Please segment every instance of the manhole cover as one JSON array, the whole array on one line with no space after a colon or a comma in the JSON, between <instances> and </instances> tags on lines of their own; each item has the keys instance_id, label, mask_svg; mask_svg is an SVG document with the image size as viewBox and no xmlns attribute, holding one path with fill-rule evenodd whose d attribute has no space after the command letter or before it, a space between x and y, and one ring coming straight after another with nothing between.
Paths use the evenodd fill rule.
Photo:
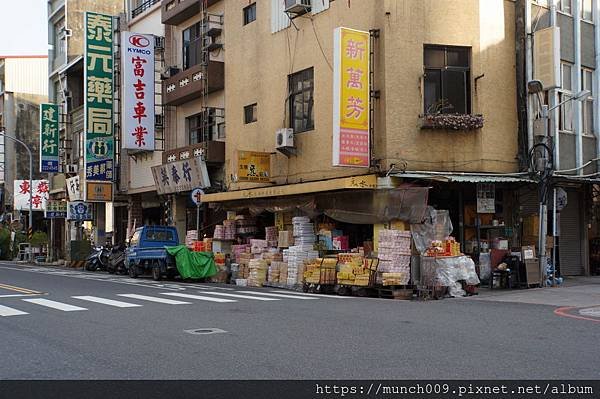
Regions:
<instances>
[{"instance_id":1,"label":"manhole cover","mask_svg":"<svg viewBox=\"0 0 600 399\"><path fill-rule=\"evenodd\" d=\"M227 331L217 328L198 328L200 329L196 329L184 330L184 332L195 335L206 335L222 333L227 333Z\"/></svg>"}]
</instances>

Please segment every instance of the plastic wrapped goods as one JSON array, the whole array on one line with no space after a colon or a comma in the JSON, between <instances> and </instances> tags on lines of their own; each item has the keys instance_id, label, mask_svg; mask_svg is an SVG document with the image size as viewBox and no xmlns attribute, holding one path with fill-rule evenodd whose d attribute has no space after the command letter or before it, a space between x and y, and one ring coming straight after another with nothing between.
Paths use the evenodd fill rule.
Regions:
<instances>
[{"instance_id":1,"label":"plastic wrapped goods","mask_svg":"<svg viewBox=\"0 0 600 399\"><path fill-rule=\"evenodd\" d=\"M249 267L248 286L257 287L261 287L266 280L267 280L268 266L266 261L261 259L252 259L249 263Z\"/></svg>"},{"instance_id":2,"label":"plastic wrapped goods","mask_svg":"<svg viewBox=\"0 0 600 399\"><path fill-rule=\"evenodd\" d=\"M378 257L380 261L378 269L378 273L393 273L397 277L387 279L379 274L378 281L386 285L406 285L410 282L411 271L410 267L411 263L411 231L387 230L381 230L379 233L379 240Z\"/></svg>"}]
</instances>

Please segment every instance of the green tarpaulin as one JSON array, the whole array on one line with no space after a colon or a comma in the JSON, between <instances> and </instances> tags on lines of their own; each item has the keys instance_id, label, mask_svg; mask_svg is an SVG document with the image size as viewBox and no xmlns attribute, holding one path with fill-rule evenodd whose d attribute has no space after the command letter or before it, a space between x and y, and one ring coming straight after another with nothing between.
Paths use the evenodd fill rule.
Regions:
<instances>
[{"instance_id":1,"label":"green tarpaulin","mask_svg":"<svg viewBox=\"0 0 600 399\"><path fill-rule=\"evenodd\" d=\"M177 268L182 278L200 278L211 277L217 274L217 269L214 260L214 255L210 252L192 252L184 245L166 247L167 252L171 255L175 257Z\"/></svg>"}]
</instances>

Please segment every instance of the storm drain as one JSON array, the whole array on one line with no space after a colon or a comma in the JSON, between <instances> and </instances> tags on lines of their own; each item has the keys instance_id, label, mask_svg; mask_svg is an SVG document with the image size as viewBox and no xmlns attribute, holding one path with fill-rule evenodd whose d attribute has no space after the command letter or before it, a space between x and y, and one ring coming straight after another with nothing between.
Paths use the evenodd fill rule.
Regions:
<instances>
[{"instance_id":1,"label":"storm drain","mask_svg":"<svg viewBox=\"0 0 600 399\"><path fill-rule=\"evenodd\" d=\"M227 331L217 328L199 328L201 329L196 329L184 330L184 332L195 335L206 335L223 333L227 333Z\"/></svg>"}]
</instances>

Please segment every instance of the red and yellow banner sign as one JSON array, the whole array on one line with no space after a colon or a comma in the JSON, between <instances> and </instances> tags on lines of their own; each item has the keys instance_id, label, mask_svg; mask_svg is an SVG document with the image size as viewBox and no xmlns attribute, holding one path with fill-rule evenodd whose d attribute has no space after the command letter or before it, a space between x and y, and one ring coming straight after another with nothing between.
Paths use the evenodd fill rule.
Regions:
<instances>
[{"instance_id":1,"label":"red and yellow banner sign","mask_svg":"<svg viewBox=\"0 0 600 399\"><path fill-rule=\"evenodd\" d=\"M339 27L334 32L334 85L333 166L364 167L369 167L370 159L369 112L370 104L369 55L370 37L368 32Z\"/></svg>"}]
</instances>

